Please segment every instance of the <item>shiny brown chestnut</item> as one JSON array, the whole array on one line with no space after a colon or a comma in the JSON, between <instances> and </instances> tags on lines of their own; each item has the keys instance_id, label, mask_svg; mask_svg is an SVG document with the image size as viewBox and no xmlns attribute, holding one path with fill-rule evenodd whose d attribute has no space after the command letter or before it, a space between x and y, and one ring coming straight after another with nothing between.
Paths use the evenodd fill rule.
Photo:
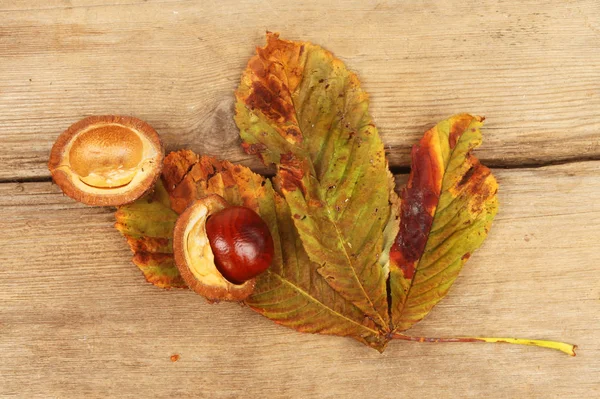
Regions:
<instances>
[{"instance_id":1,"label":"shiny brown chestnut","mask_svg":"<svg viewBox=\"0 0 600 399\"><path fill-rule=\"evenodd\" d=\"M273 240L267 225L257 213L247 207L233 206L224 209L210 216L206 223L206 231L211 248L215 256L215 266L226 279L235 284L241 284L255 277L268 269L272 261L274 250Z\"/></svg>"},{"instance_id":2,"label":"shiny brown chestnut","mask_svg":"<svg viewBox=\"0 0 600 399\"><path fill-rule=\"evenodd\" d=\"M273 257L273 241L267 225L257 214L248 208L232 207L221 197L213 194L196 200L178 218L174 231L173 247L175 262L185 282L191 289L212 301L228 300L233 301L240 301L246 298L253 292L256 281L255 277L269 267Z\"/></svg>"}]
</instances>

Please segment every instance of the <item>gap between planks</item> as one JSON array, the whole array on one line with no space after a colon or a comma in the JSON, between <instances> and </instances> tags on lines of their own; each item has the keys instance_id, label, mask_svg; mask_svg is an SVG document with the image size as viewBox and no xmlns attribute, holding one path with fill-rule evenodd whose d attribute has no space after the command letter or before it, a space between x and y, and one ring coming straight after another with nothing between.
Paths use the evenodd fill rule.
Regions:
<instances>
[{"instance_id":1,"label":"gap between planks","mask_svg":"<svg viewBox=\"0 0 600 399\"><path fill-rule=\"evenodd\" d=\"M493 162L487 163L485 161L481 161L483 164L491 169L511 170L520 169L536 169L553 166L558 166L577 163L600 161L600 156L595 157L576 157L554 161L525 163L519 164L497 164ZM0 178L0 184L11 183L43 183L53 181L49 175L44 175L42 176L35 176L23 178ZM395 175L408 175L411 169L408 167L399 166L395 167L391 166L390 171ZM254 173L261 174L266 177L273 177L274 175L272 169L255 170L255 168L251 168Z\"/></svg>"}]
</instances>

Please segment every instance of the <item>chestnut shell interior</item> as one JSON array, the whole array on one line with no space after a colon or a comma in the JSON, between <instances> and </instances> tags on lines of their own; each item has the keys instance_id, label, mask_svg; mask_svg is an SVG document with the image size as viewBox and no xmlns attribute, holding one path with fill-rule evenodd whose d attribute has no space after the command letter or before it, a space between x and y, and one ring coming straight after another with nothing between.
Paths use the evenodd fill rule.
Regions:
<instances>
[{"instance_id":1,"label":"chestnut shell interior","mask_svg":"<svg viewBox=\"0 0 600 399\"><path fill-rule=\"evenodd\" d=\"M97 126L76 136L71 146L69 153L70 168L87 184L93 187L109 188L123 186L131 182L144 158L144 145L140 136L128 128L118 125Z\"/></svg>"},{"instance_id":2,"label":"chestnut shell interior","mask_svg":"<svg viewBox=\"0 0 600 399\"><path fill-rule=\"evenodd\" d=\"M116 116L95 116L86 118L73 125L60 136L53 147L49 163L49 168L54 180L67 195L81 202L91 205L120 205L134 201L150 189L160 175L164 151L158 135L150 125L136 118Z\"/></svg>"}]
</instances>

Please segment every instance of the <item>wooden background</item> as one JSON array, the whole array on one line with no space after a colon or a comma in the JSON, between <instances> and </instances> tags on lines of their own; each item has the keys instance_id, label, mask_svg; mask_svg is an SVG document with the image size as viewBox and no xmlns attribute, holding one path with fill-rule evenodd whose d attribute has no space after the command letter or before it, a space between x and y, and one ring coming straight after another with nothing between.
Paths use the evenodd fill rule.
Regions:
<instances>
[{"instance_id":1,"label":"wooden background","mask_svg":"<svg viewBox=\"0 0 600 399\"><path fill-rule=\"evenodd\" d=\"M452 397L585 398L600 397L600 4L597 0L557 1L296 1L66 0L25 1L1 0L0 11L0 397L103 398L107 397L294 398L448 398ZM486 115L485 142L477 153L493 169L500 183L500 211L485 245L471 259L448 296L412 333L433 336L480 335L554 339L580 344L575 359L554 351L528 347L482 344L427 344L392 342L382 355L349 339L302 334L279 326L236 304L211 305L189 291L162 291L146 283L131 261L128 247L115 229L112 209L87 208L65 197L50 181L46 163L53 140L72 123L90 114L132 114L156 126L170 150L185 147L263 170L254 158L242 154L232 117L233 94L243 67L268 30L281 32L283 38L314 41L332 51L358 73L372 99L371 110L385 143L393 170L405 180L410 146L435 122L459 111Z\"/></svg>"}]
</instances>

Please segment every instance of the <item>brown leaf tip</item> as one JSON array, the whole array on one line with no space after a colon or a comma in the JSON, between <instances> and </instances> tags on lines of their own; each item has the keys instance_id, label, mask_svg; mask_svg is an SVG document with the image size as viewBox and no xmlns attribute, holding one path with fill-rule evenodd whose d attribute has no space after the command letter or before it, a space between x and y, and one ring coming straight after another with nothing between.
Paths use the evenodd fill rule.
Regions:
<instances>
[{"instance_id":1,"label":"brown leaf tip","mask_svg":"<svg viewBox=\"0 0 600 399\"><path fill-rule=\"evenodd\" d=\"M449 145L451 149L455 149L454 148L462 135L471 123L476 117L466 114L465 114L460 117L456 119L454 123L451 125L449 135Z\"/></svg>"}]
</instances>

